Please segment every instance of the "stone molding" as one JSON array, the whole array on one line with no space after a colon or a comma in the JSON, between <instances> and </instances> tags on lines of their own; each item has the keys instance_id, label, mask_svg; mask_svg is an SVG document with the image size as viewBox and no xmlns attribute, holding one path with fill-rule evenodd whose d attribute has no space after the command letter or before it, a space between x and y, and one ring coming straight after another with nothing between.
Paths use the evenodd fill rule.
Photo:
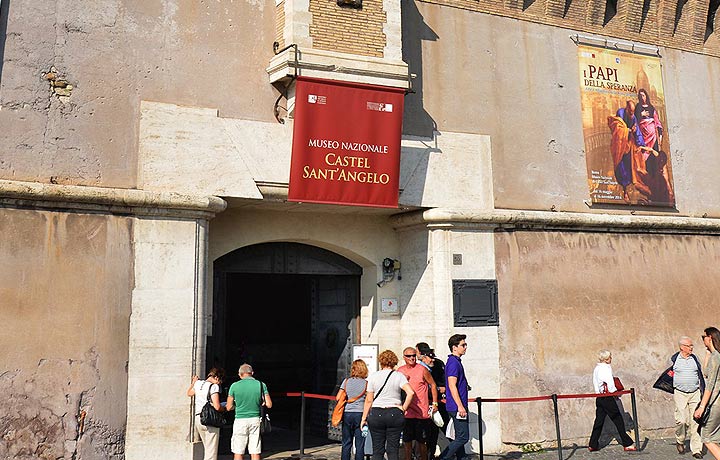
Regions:
<instances>
[{"instance_id":1,"label":"stone molding","mask_svg":"<svg viewBox=\"0 0 720 460\"><path fill-rule=\"evenodd\" d=\"M396 60L367 56L361 56L325 50L299 47L297 67L297 75L332 80L371 84L406 89L410 88L408 69L407 64L401 60ZM272 58L266 70L271 83L293 76L296 70L294 49L287 49Z\"/></svg>"},{"instance_id":2,"label":"stone molding","mask_svg":"<svg viewBox=\"0 0 720 460\"><path fill-rule=\"evenodd\" d=\"M720 234L720 219L710 218L670 216L644 216L562 212L532 211L499 209L486 212L467 209L436 208L424 211L418 211L391 217L391 223L396 230L417 226L425 226L429 228L448 228L519 230L523 229L631 233L684 234L699 234L716 235Z\"/></svg>"},{"instance_id":3,"label":"stone molding","mask_svg":"<svg viewBox=\"0 0 720 460\"><path fill-rule=\"evenodd\" d=\"M169 192L149 192L143 190L63 185L5 180L0 180L0 206L5 206L73 210L144 216L160 216L209 219L226 208L226 202L220 198L213 196L192 195Z\"/></svg>"}]
</instances>

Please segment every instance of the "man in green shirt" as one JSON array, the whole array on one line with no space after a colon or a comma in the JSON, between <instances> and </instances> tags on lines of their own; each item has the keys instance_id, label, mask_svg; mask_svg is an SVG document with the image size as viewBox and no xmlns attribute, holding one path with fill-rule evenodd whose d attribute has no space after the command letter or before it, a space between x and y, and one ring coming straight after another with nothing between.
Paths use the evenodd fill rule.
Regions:
<instances>
[{"instance_id":1,"label":"man in green shirt","mask_svg":"<svg viewBox=\"0 0 720 460\"><path fill-rule=\"evenodd\" d=\"M251 460L260 460L261 449L260 426L260 409L261 400L268 409L272 407L272 401L265 384L253 378L253 367L248 364L242 364L239 369L240 380L232 384L229 390L226 407L227 410L235 409L235 420L233 426L233 434L231 440L231 449L234 455L234 460L242 460L246 449L251 456Z\"/></svg>"}]
</instances>

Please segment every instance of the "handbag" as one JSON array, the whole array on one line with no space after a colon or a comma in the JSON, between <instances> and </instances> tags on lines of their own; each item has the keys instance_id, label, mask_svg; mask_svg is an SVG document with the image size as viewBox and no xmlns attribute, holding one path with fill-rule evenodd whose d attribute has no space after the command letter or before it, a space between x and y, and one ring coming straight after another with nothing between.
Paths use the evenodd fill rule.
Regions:
<instances>
[{"instance_id":1,"label":"handbag","mask_svg":"<svg viewBox=\"0 0 720 460\"><path fill-rule=\"evenodd\" d=\"M341 388L338 393L340 395L338 400L333 411L331 419L331 423L333 427L337 427L342 420L344 413L345 407L347 403L352 403L356 401L365 395L367 388L367 381L365 387L361 394L354 398L347 400L347 394L345 390Z\"/></svg>"},{"instance_id":2,"label":"handbag","mask_svg":"<svg viewBox=\"0 0 720 460\"><path fill-rule=\"evenodd\" d=\"M625 388L618 377L613 377L615 388L616 386L616 391L624 391Z\"/></svg>"},{"instance_id":3,"label":"handbag","mask_svg":"<svg viewBox=\"0 0 720 460\"><path fill-rule=\"evenodd\" d=\"M212 383L210 383L210 387L207 394L207 400L200 413L200 421L202 425L211 427L215 427L219 428L225 426L225 418L223 414L215 409L213 405L212 406L211 395Z\"/></svg>"},{"instance_id":4,"label":"handbag","mask_svg":"<svg viewBox=\"0 0 720 460\"><path fill-rule=\"evenodd\" d=\"M263 396L263 386L262 382L258 382L260 383L260 431L261 434L271 433L272 429L270 421L269 414L267 414L267 410Z\"/></svg>"}]
</instances>

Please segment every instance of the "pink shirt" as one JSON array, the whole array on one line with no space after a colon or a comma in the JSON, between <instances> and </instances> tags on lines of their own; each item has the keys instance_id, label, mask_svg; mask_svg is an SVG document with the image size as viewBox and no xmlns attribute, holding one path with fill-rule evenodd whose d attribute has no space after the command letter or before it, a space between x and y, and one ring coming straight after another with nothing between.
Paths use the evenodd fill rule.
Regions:
<instances>
[{"instance_id":1,"label":"pink shirt","mask_svg":"<svg viewBox=\"0 0 720 460\"><path fill-rule=\"evenodd\" d=\"M421 365L417 364L412 367L404 365L397 370L408 378L409 383L415 394L405 415L406 418L421 419L425 419L429 418L429 390L428 385L424 378L424 373L427 369Z\"/></svg>"}]
</instances>

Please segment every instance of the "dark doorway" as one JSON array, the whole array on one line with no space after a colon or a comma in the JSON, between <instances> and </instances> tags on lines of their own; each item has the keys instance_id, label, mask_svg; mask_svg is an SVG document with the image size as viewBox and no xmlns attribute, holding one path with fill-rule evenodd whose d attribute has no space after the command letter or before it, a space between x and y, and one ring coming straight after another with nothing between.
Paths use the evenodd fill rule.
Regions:
<instances>
[{"instance_id":1,"label":"dark doorway","mask_svg":"<svg viewBox=\"0 0 720 460\"><path fill-rule=\"evenodd\" d=\"M256 378L265 382L273 396L274 406L271 412L273 426L281 431L299 429L300 399L283 397L282 393L303 391L331 396L348 372L351 361L352 346L358 336L359 294L361 267L346 258L317 247L294 243L268 243L241 248L218 259L214 264L214 295L212 336L208 337L207 352L208 368L214 365L226 368L228 377L223 386L227 389L237 378L237 367L246 362L254 366ZM328 410L333 407L324 400L308 400L306 431L322 438L335 437L328 427ZM221 449L230 441L228 436L221 440Z\"/></svg>"}]
</instances>

